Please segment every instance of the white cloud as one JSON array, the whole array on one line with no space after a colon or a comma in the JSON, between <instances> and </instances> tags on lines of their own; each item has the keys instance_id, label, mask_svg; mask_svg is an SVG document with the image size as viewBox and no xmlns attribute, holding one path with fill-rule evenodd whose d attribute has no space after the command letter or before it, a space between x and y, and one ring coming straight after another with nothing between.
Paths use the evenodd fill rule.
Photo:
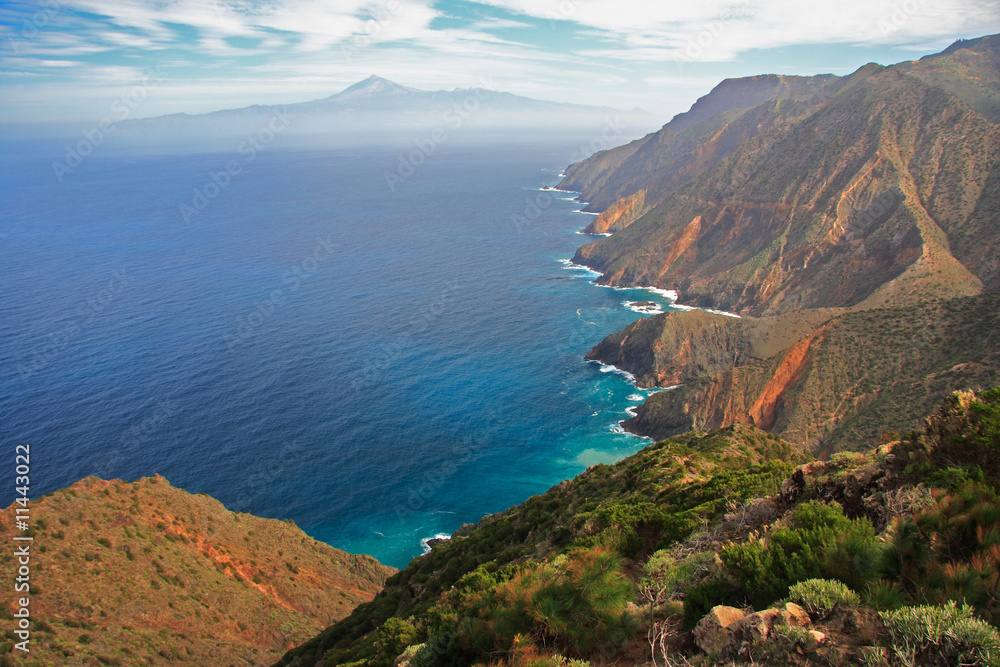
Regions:
<instances>
[{"instance_id":1,"label":"white cloud","mask_svg":"<svg viewBox=\"0 0 1000 667\"><path fill-rule=\"evenodd\" d=\"M966 33L980 34L1000 29L1000 4L992 0L762 0L705 0L701 2L654 2L639 0L478 0L482 4L504 8L522 15L576 23L603 36L605 43L585 52L588 56L636 61L665 61L697 52L700 60L731 61L746 50L805 44L896 45L931 42Z\"/></svg>"},{"instance_id":2,"label":"white cloud","mask_svg":"<svg viewBox=\"0 0 1000 667\"><path fill-rule=\"evenodd\" d=\"M132 64L164 64L170 77L143 108L143 114L208 111L224 106L301 101L329 95L373 73L422 89L478 85L482 78L492 78L499 89L545 99L628 107L640 105L662 113L681 110L722 78L719 67L693 68L666 65L672 60L727 64L729 74L751 50L796 45L891 45L918 55L936 50L955 38L1000 31L1000 4L993 0L710 0L700 2L639 0L477 0L485 13L509 15L470 18L463 27L439 28L435 19L456 17L436 0L60 0L59 11L28 39L17 36L24 17L0 4L0 37L16 38L14 56L2 59L5 74L19 80L3 87L4 106L45 113L60 95L30 90L32 83L51 86L61 74L63 89L73 89L79 108L102 108L139 74ZM518 27L517 41L500 31ZM118 64L119 68L96 66L96 61Z\"/></svg>"}]
</instances>

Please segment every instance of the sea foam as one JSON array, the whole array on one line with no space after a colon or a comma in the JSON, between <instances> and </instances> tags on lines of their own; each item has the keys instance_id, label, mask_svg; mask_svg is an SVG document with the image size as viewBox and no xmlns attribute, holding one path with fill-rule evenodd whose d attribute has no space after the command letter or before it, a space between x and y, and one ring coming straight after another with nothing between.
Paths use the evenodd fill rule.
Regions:
<instances>
[{"instance_id":1,"label":"sea foam","mask_svg":"<svg viewBox=\"0 0 1000 667\"><path fill-rule=\"evenodd\" d=\"M423 554L427 554L431 552L431 548L429 544L430 541L440 539L447 540L451 540L451 535L444 533L438 533L430 537L425 537L420 540L420 545L423 551Z\"/></svg>"}]
</instances>

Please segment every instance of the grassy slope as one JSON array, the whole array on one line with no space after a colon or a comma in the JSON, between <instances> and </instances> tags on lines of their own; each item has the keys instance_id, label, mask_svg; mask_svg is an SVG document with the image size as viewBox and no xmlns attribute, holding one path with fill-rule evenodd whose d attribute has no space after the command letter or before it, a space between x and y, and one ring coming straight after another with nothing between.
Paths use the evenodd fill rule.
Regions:
<instances>
[{"instance_id":1,"label":"grassy slope","mask_svg":"<svg viewBox=\"0 0 1000 667\"><path fill-rule=\"evenodd\" d=\"M19 665L152 665L171 664L228 665L263 665L273 663L283 651L313 635L328 624L346 616L360 603L371 600L394 571L367 556L354 556L315 541L291 523L229 512L217 500L176 489L160 476L129 483L89 478L33 501L32 613L40 622L34 626L30 658ZM0 515L0 538L9 543L14 530L14 504ZM12 549L0 555L4 570L13 571Z\"/></svg>"},{"instance_id":2,"label":"grassy slope","mask_svg":"<svg viewBox=\"0 0 1000 667\"><path fill-rule=\"evenodd\" d=\"M462 643L482 639L482 633L503 632L501 621L535 572L555 572L583 549L609 549L623 559L623 571L639 590L648 576L664 578L673 592L660 606L630 609L632 638L595 645L583 653L558 642L559 631L545 622L559 616L559 609L537 607L536 629L490 657L504 665L529 664L515 657L531 641L588 659L593 665L639 664L649 653L643 642L650 612L667 624L669 651L684 654L697 665L718 664L700 653L680 623L692 627L713 605L777 605L790 584L819 576L853 583L867 604L883 609L921 602L940 603L968 593L981 617L996 622L991 581L1000 576L1000 557L983 565L975 551L952 552L970 536L989 547L996 539L976 526L1000 513L1000 501L994 492L1000 476L995 454L1000 444L1000 391L992 391L987 411L970 393L952 395L926 422L926 428L866 454L850 454L794 467L804 457L794 446L748 426L734 426L710 434L692 433L655 444L613 466L598 466L517 507L466 528L388 581L385 594L284 657L280 665L389 665L404 647L426 642L440 653L429 664L473 664ZM876 645L890 646L870 606L840 616L812 618L828 639L822 647L780 633L752 639L753 654L731 654L741 665L756 655L762 664L829 665L855 664ZM403 624L409 628L401 642L383 651L386 632ZM905 539L910 515L929 536L912 544ZM898 583L886 579L898 564L896 549L904 549L906 568ZM982 578L966 576L967 561L982 571ZM564 665L559 658L531 664ZM889 652L887 665L903 665ZM741 558L756 553L773 559ZM962 505L962 497L983 503ZM649 569L654 561L669 569Z\"/></svg>"},{"instance_id":3,"label":"grassy slope","mask_svg":"<svg viewBox=\"0 0 1000 667\"><path fill-rule=\"evenodd\" d=\"M371 603L361 606L349 617L285 656L279 665L342 664L374 655L374 630L391 617L421 616L460 579L482 564L492 563L498 568L509 563L541 560L576 546L609 543L638 559L660 546L684 537L698 525L719 515L729 503L775 492L794 465L808 457L793 445L755 429L739 425L710 434L692 433L655 444L612 466L599 465L514 508L459 531L451 541L439 545L388 580L384 592Z\"/></svg>"}]
</instances>

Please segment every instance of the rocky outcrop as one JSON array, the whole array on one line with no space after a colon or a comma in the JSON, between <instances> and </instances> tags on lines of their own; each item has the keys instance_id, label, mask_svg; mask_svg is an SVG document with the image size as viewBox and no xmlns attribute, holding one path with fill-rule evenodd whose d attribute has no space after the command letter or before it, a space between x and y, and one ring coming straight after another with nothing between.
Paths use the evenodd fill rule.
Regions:
<instances>
[{"instance_id":1,"label":"rocky outcrop","mask_svg":"<svg viewBox=\"0 0 1000 667\"><path fill-rule=\"evenodd\" d=\"M585 358L616 366L635 375L637 384L644 387L667 387L686 383L698 378L767 359L814 332L818 327L844 311L821 309L766 318L737 318L700 310L672 311L636 321L620 331L607 337L587 354Z\"/></svg>"},{"instance_id":2,"label":"rocky outcrop","mask_svg":"<svg viewBox=\"0 0 1000 667\"><path fill-rule=\"evenodd\" d=\"M720 605L715 607L697 624L692 634L695 643L701 651L711 656L718 656L733 642L734 632L729 629L743 619L745 614L742 610L732 607Z\"/></svg>"},{"instance_id":3,"label":"rocky outcrop","mask_svg":"<svg viewBox=\"0 0 1000 667\"><path fill-rule=\"evenodd\" d=\"M637 219L646 211L645 202L646 189L644 189L626 197L618 200L600 214L583 232L593 234L601 234L612 233L628 226Z\"/></svg>"},{"instance_id":4,"label":"rocky outcrop","mask_svg":"<svg viewBox=\"0 0 1000 667\"><path fill-rule=\"evenodd\" d=\"M725 322L710 315L668 314L631 325L594 349L603 362L618 364L648 381L684 379L681 387L652 395L623 426L630 431L658 439L695 429L710 430L734 423L751 424L820 452L864 447L887 430L905 431L919 426L923 416L958 387L984 388L1000 384L1000 294L993 294L925 304L910 308L865 310L837 315L823 324L816 319L803 323L819 327L800 338L788 327L777 326L791 316L744 322ZM750 331L768 321L774 336L773 350L789 339L794 342L764 358L754 355ZM689 368L724 366L732 358L732 367L698 375Z\"/></svg>"}]
</instances>

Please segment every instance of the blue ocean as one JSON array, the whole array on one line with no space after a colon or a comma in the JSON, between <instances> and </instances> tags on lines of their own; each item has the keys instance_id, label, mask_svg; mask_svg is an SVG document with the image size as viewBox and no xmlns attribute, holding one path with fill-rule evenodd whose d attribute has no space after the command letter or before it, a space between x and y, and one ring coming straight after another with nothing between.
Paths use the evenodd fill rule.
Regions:
<instances>
[{"instance_id":1,"label":"blue ocean","mask_svg":"<svg viewBox=\"0 0 1000 667\"><path fill-rule=\"evenodd\" d=\"M616 290L592 285L593 274L567 263L578 246L595 238L577 233L591 221L572 193L550 190L582 142L568 138L442 146L401 182L387 183L386 172L398 169L400 151L389 146L314 149L270 148L226 174L230 155L136 156L92 155L58 181L50 166L61 146L7 143L0 152L0 438L13 461L14 445L31 444L31 496L62 488L87 475L132 480L157 473L190 492L211 494L233 509L292 521L318 540L401 567L423 551L422 541L517 504L596 463L615 461L649 443L621 431L617 423L647 395L618 373L582 358L603 337L639 317L625 302L665 298L643 290ZM4 506L13 500L13 463L4 474Z\"/></svg>"}]
</instances>

